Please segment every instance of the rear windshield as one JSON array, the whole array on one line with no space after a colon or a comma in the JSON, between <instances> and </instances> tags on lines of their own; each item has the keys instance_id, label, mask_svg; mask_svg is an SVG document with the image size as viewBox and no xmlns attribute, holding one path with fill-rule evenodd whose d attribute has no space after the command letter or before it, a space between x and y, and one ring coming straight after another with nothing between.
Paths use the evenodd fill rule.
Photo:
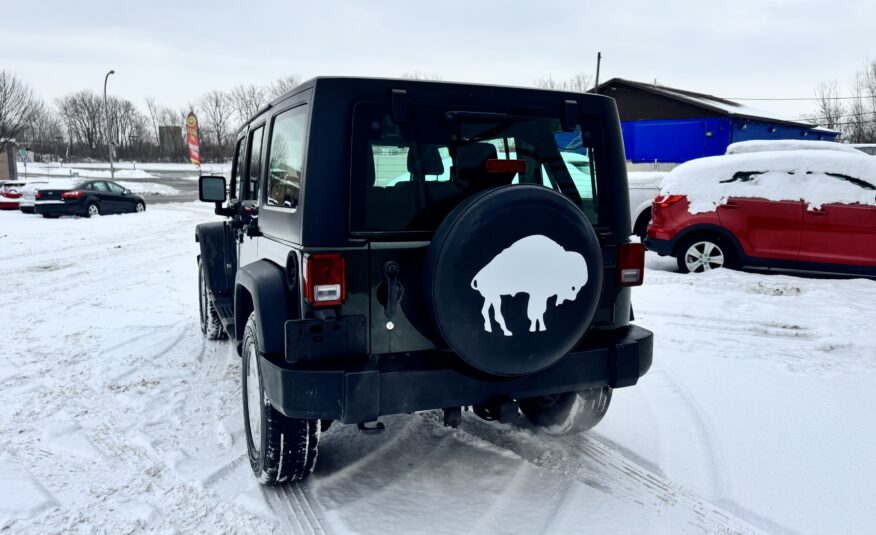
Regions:
<instances>
[{"instance_id":1,"label":"rear windshield","mask_svg":"<svg viewBox=\"0 0 876 535\"><path fill-rule=\"evenodd\" d=\"M408 121L393 123L389 104L363 101L354 110L352 230L365 232L434 231L447 214L466 197L488 188L511 184L536 184L561 192L578 205L594 225L598 223L597 177L594 156L592 121L583 128L580 124L567 131L563 129L559 117L475 111L429 105L410 105Z\"/></svg>"}]
</instances>

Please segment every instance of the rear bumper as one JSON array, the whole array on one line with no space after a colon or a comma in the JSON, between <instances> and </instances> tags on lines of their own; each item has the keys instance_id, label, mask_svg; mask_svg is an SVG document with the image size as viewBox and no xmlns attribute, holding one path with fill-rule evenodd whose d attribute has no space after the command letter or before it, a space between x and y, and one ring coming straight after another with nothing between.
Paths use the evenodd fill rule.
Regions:
<instances>
[{"instance_id":1,"label":"rear bumper","mask_svg":"<svg viewBox=\"0 0 876 535\"><path fill-rule=\"evenodd\" d=\"M365 364L332 367L294 366L261 356L261 367L265 392L272 405L289 418L340 420L343 424L375 421L379 416L442 408L475 405L573 391L602 386L622 387L634 385L651 367L653 350L653 333L633 325L616 330L599 333L587 338L582 346L551 367L535 374L509 378L488 375L461 364L446 351L434 351L376 357Z\"/></svg>"},{"instance_id":2,"label":"rear bumper","mask_svg":"<svg viewBox=\"0 0 876 535\"><path fill-rule=\"evenodd\" d=\"M666 256L671 255L674 244L674 240L666 240L647 237L644 242L647 249L655 252L661 256Z\"/></svg>"},{"instance_id":3,"label":"rear bumper","mask_svg":"<svg viewBox=\"0 0 876 535\"><path fill-rule=\"evenodd\" d=\"M68 204L61 201L46 201L44 202L36 202L33 208L35 214L58 215L78 215L83 213L82 207L77 204Z\"/></svg>"}]
</instances>

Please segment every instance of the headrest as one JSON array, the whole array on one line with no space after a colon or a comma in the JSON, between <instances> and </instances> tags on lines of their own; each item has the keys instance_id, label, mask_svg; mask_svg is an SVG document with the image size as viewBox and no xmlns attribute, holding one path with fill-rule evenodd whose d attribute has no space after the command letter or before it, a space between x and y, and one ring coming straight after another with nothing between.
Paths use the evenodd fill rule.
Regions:
<instances>
[{"instance_id":1,"label":"headrest","mask_svg":"<svg viewBox=\"0 0 876 535\"><path fill-rule=\"evenodd\" d=\"M419 145L416 151L412 149L408 151L407 160L407 170L414 175L421 171L424 176L436 176L444 174L444 166L437 145ZM421 169L417 170L417 158L419 152L419 162Z\"/></svg>"},{"instance_id":2,"label":"headrest","mask_svg":"<svg viewBox=\"0 0 876 535\"><path fill-rule=\"evenodd\" d=\"M484 170L486 160L497 158L497 151L495 145L488 143L475 143L473 144L457 146L456 153L456 160L455 164L458 169L473 169Z\"/></svg>"}]
</instances>

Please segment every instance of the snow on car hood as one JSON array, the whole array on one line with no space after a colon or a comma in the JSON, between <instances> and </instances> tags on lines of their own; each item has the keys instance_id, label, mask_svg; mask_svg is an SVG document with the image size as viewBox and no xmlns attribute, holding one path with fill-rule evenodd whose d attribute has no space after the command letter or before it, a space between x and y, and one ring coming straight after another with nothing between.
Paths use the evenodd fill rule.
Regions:
<instances>
[{"instance_id":1,"label":"snow on car hood","mask_svg":"<svg viewBox=\"0 0 876 535\"><path fill-rule=\"evenodd\" d=\"M714 211L731 197L742 198L760 198L777 201L803 200L810 208L818 209L823 205L832 203L876 205L876 159L865 154L854 154L836 151L797 150L726 155L703 158L687 162L669 172L662 182L661 195L685 194L690 202L689 210L691 214Z\"/></svg>"},{"instance_id":2,"label":"snow on car hood","mask_svg":"<svg viewBox=\"0 0 876 535\"><path fill-rule=\"evenodd\" d=\"M799 140L787 139L789 140L752 140L733 143L727 147L726 154L738 154L758 152L788 151L799 150L830 150L849 153L859 155L860 151L852 146L831 141Z\"/></svg>"},{"instance_id":3,"label":"snow on car hood","mask_svg":"<svg viewBox=\"0 0 876 535\"><path fill-rule=\"evenodd\" d=\"M661 187L662 179L666 176L667 172L627 172L629 187L639 189L649 188L658 189Z\"/></svg>"}]
</instances>

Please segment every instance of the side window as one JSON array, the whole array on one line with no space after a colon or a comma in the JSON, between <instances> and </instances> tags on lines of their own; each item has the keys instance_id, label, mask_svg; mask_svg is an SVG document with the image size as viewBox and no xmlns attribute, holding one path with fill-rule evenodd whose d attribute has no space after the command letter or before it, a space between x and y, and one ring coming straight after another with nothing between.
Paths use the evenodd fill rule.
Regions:
<instances>
[{"instance_id":1,"label":"side window","mask_svg":"<svg viewBox=\"0 0 876 535\"><path fill-rule=\"evenodd\" d=\"M265 126L261 126L250 133L249 162L247 168L247 178L243 190L243 200L250 201L258 201L260 167L262 148L262 139Z\"/></svg>"},{"instance_id":2,"label":"side window","mask_svg":"<svg viewBox=\"0 0 876 535\"><path fill-rule=\"evenodd\" d=\"M109 190L105 182L94 182L93 181L92 186L95 191L102 192L108 192Z\"/></svg>"},{"instance_id":3,"label":"side window","mask_svg":"<svg viewBox=\"0 0 876 535\"><path fill-rule=\"evenodd\" d=\"M299 199L305 147L307 112L307 106L300 106L282 113L275 117L272 127L269 158L267 196L267 205L288 208L297 208Z\"/></svg>"},{"instance_id":4,"label":"side window","mask_svg":"<svg viewBox=\"0 0 876 535\"><path fill-rule=\"evenodd\" d=\"M106 183L112 193L120 194L124 192L124 188L121 186L113 182L108 182Z\"/></svg>"},{"instance_id":5,"label":"side window","mask_svg":"<svg viewBox=\"0 0 876 535\"><path fill-rule=\"evenodd\" d=\"M241 138L237 144L236 154L234 162L233 181L230 190L235 196L243 183L243 171L245 167L245 138Z\"/></svg>"}]
</instances>

